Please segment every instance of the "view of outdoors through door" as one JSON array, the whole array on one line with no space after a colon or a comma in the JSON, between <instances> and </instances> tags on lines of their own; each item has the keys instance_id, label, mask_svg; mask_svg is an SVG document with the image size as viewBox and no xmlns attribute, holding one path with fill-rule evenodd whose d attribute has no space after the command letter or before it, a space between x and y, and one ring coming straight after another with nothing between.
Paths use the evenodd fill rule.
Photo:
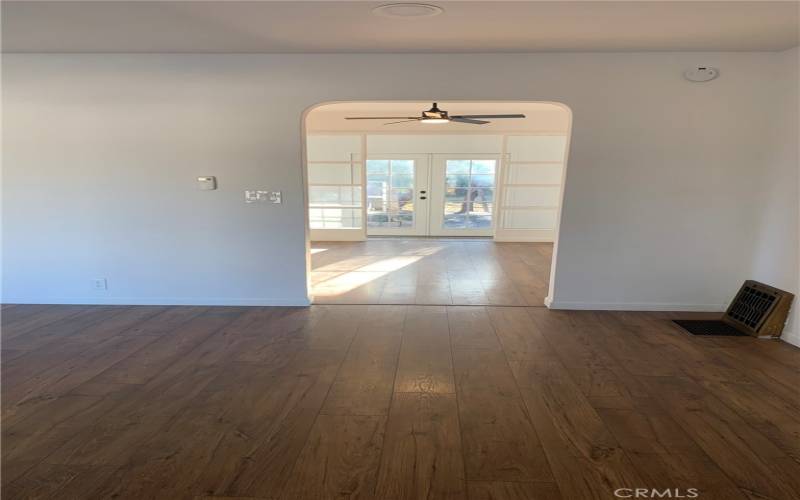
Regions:
<instances>
[{"instance_id":1,"label":"view of outdoors through door","mask_svg":"<svg viewBox=\"0 0 800 500\"><path fill-rule=\"evenodd\" d=\"M429 235L436 236L494 236L495 189L500 162L498 155L484 155L472 154L466 155L448 154L446 155L432 155L433 159L431 190L431 215Z\"/></svg>"},{"instance_id":2,"label":"view of outdoors through door","mask_svg":"<svg viewBox=\"0 0 800 500\"><path fill-rule=\"evenodd\" d=\"M461 159L457 160L446 160L445 178L444 229L491 228L492 224L492 208L494 204L494 196L496 165L496 160L482 160Z\"/></svg>"},{"instance_id":3,"label":"view of outdoors through door","mask_svg":"<svg viewBox=\"0 0 800 500\"><path fill-rule=\"evenodd\" d=\"M497 158L455 158L451 155L419 155L419 158L403 157L388 157L368 159L366 163L366 195L367 235L388 235L488 236L492 233L496 178L499 163ZM429 173L429 156L433 158L434 169Z\"/></svg>"},{"instance_id":4,"label":"view of outdoors through door","mask_svg":"<svg viewBox=\"0 0 800 500\"><path fill-rule=\"evenodd\" d=\"M399 159L393 160L367 160L367 212L368 228L411 228L415 226L414 213L414 180L415 176L413 160L405 160Z\"/></svg>"},{"instance_id":5,"label":"view of outdoors through door","mask_svg":"<svg viewBox=\"0 0 800 500\"><path fill-rule=\"evenodd\" d=\"M372 236L381 235L390 235L423 236L427 234L427 206L428 160L426 155L405 155L403 156L386 156L379 158L369 158L366 163L366 202L367 234Z\"/></svg>"}]
</instances>

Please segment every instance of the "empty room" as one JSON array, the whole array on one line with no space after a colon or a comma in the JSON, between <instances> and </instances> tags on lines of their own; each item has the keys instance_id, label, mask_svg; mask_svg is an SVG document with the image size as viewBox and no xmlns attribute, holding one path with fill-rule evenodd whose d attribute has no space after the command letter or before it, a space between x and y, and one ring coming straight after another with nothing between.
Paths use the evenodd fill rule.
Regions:
<instances>
[{"instance_id":1,"label":"empty room","mask_svg":"<svg viewBox=\"0 0 800 500\"><path fill-rule=\"evenodd\" d=\"M350 102L318 106L306 115L306 139L309 224L312 247L311 295L314 304L381 304L542 306L547 295L556 223L562 188L571 113L566 107L552 103L520 102L460 102L446 103L400 102L374 103ZM422 118L426 113L435 118Z\"/></svg>"},{"instance_id":2,"label":"empty room","mask_svg":"<svg viewBox=\"0 0 800 500\"><path fill-rule=\"evenodd\" d=\"M0 316L2 421L0 499L372 500L796 499L800 497L800 317L795 297L800 287L800 3L795 1L260 1L6 0L2 1L2 282Z\"/></svg>"}]
</instances>

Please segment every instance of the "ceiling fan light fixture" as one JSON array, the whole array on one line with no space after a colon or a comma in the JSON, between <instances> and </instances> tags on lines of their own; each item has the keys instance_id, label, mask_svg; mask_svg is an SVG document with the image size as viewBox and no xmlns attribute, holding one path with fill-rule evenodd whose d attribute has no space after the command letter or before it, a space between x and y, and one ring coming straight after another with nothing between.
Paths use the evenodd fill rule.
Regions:
<instances>
[{"instance_id":1,"label":"ceiling fan light fixture","mask_svg":"<svg viewBox=\"0 0 800 500\"><path fill-rule=\"evenodd\" d=\"M438 108L438 104L434 102L431 108L427 110L423 110L419 117L399 116L375 116L345 117L346 120L399 120L386 123L383 125L391 125L416 121L429 124L441 124L453 122L476 125L485 125L492 122L486 119L525 118L525 114L489 114L451 115L445 110Z\"/></svg>"},{"instance_id":2,"label":"ceiling fan light fixture","mask_svg":"<svg viewBox=\"0 0 800 500\"><path fill-rule=\"evenodd\" d=\"M450 119L447 111L442 110L438 108L438 103L434 102L432 106L429 110L422 112L421 121L424 123L428 123L437 124L446 123L450 121Z\"/></svg>"},{"instance_id":3,"label":"ceiling fan light fixture","mask_svg":"<svg viewBox=\"0 0 800 500\"><path fill-rule=\"evenodd\" d=\"M443 10L442 8L434 5L415 3L393 3L379 6L372 10L373 14L383 17L406 19L416 18L431 17L441 14Z\"/></svg>"}]
</instances>

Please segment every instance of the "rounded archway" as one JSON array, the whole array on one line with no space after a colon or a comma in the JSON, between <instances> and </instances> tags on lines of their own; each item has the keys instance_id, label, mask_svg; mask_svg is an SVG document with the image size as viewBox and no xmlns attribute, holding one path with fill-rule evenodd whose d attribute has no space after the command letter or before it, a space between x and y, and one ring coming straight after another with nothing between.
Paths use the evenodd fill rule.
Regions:
<instances>
[{"instance_id":1,"label":"rounded archway","mask_svg":"<svg viewBox=\"0 0 800 500\"><path fill-rule=\"evenodd\" d=\"M347 242L366 242L379 237L406 238L487 238L496 243L508 243L507 248L529 244L528 250L547 256L521 273L508 273L515 279L527 274L528 282L515 284L524 291L501 305L540 305L552 294L558 232L572 120L571 110L561 103L536 101L437 101L438 107L453 116L491 115L479 123L451 120L432 125L413 118L432 106L431 101L355 101L319 103L305 111L303 118L303 154L306 219L307 274L310 296L317 304L321 296L352 294L354 288L377 289L376 281L385 279L393 270L368 276L352 270L324 280L321 273L331 276L340 270L321 263L331 259L331 251L313 243L326 242L325 246L339 249ZM392 299L375 292L359 296L368 304ZM501 119L497 115L525 116L521 119ZM452 296L441 303L458 304ZM396 299L409 304L410 297ZM376 118L355 120L351 117Z\"/></svg>"}]
</instances>

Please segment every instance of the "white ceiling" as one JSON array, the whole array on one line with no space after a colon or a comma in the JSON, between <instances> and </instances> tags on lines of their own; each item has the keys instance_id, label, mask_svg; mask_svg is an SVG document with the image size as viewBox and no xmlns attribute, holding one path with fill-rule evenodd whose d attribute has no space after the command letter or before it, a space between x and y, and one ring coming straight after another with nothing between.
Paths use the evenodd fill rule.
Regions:
<instances>
[{"instance_id":1,"label":"white ceiling","mask_svg":"<svg viewBox=\"0 0 800 500\"><path fill-rule=\"evenodd\" d=\"M591 1L512 2L492 1L430 1L446 10L439 16L416 19L393 19L372 15L373 7L390 2L356 1L288 2L260 1L85 1L2 1L2 43L4 52L84 52L309 53L384 53L594 51L711 51L782 50L798 45L798 1L771 2L767 1L625 1L613 2Z\"/></svg>"}]
</instances>

